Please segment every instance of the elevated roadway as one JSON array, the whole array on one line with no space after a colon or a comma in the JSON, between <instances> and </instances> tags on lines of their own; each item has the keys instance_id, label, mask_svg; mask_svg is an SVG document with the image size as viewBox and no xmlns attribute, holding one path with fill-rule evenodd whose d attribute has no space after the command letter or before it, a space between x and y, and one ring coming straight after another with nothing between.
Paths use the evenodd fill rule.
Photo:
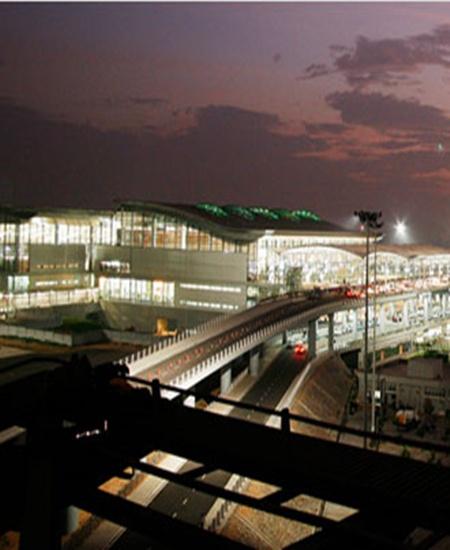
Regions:
<instances>
[{"instance_id":1,"label":"elevated roadway","mask_svg":"<svg viewBox=\"0 0 450 550\"><path fill-rule=\"evenodd\" d=\"M340 311L356 310L365 306L362 298L346 297L341 293L324 291L321 296L315 299L308 298L302 294L294 297L285 296L261 303L247 310L231 315L218 318L196 330L177 336L174 341L154 347L149 347L120 361L129 365L131 374L148 379L158 378L163 383L175 384L184 389L192 388L202 380L225 366L245 353L252 352L256 355L259 346L271 338L297 328L308 326L308 345L311 350L315 350L317 337L315 320L325 315L331 316ZM410 293L377 296L377 304L383 306L397 301L419 300L420 294ZM396 342L403 332L412 332L418 328L404 322L395 335L385 337ZM447 317L449 313L448 289L442 291L442 316ZM329 348L333 347L334 336L331 330L329 337ZM421 324L435 323L429 316ZM422 294L429 300L430 292ZM433 308L427 305L427 311Z\"/></svg>"},{"instance_id":2,"label":"elevated roadway","mask_svg":"<svg viewBox=\"0 0 450 550\"><path fill-rule=\"evenodd\" d=\"M149 348L123 359L122 362L127 363L132 374L150 379L159 378L162 383L181 381L189 375L194 383L214 371L206 367L213 367L216 371L220 367L282 332L304 325L320 316L339 311L363 306L363 300L354 298L344 298L340 295L326 294L319 299L308 299L303 295L293 298L284 296L274 300L262 302L250 309L218 319L168 346L161 349ZM204 375L196 377L196 373Z\"/></svg>"}]
</instances>

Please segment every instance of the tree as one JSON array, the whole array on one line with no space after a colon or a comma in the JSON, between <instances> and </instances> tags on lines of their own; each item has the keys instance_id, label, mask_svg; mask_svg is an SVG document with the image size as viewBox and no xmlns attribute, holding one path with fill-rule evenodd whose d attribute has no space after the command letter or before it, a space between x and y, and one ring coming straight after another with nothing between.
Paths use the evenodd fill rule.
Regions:
<instances>
[{"instance_id":1,"label":"tree","mask_svg":"<svg viewBox=\"0 0 450 550\"><path fill-rule=\"evenodd\" d=\"M286 279L287 292L296 292L301 288L303 279L303 266L298 266L296 267L292 267L287 270Z\"/></svg>"}]
</instances>

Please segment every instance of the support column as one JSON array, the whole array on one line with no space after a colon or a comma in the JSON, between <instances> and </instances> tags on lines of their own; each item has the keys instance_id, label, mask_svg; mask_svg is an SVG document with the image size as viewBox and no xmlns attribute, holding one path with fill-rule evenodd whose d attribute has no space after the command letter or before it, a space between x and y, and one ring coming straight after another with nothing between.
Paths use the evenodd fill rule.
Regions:
<instances>
[{"instance_id":1,"label":"support column","mask_svg":"<svg viewBox=\"0 0 450 550\"><path fill-rule=\"evenodd\" d=\"M79 518L79 509L74 506L69 506L64 510L62 520L62 532L65 534L69 534L73 532L78 528Z\"/></svg>"},{"instance_id":2,"label":"support column","mask_svg":"<svg viewBox=\"0 0 450 550\"><path fill-rule=\"evenodd\" d=\"M287 337L287 331L283 331L281 335L282 339L282 345L286 345L288 340Z\"/></svg>"},{"instance_id":3,"label":"support column","mask_svg":"<svg viewBox=\"0 0 450 550\"><path fill-rule=\"evenodd\" d=\"M408 301L406 301L403 303L402 322L404 328L405 326L405 328L409 326L409 306Z\"/></svg>"},{"instance_id":4,"label":"support column","mask_svg":"<svg viewBox=\"0 0 450 550\"><path fill-rule=\"evenodd\" d=\"M356 309L355 308L352 312L352 317L353 315L352 322L352 333L355 340L357 339L358 327L358 310Z\"/></svg>"},{"instance_id":5,"label":"support column","mask_svg":"<svg viewBox=\"0 0 450 550\"><path fill-rule=\"evenodd\" d=\"M429 298L428 296L424 296L423 307L424 305L424 321L427 322L429 321L430 315L430 309Z\"/></svg>"},{"instance_id":6,"label":"support column","mask_svg":"<svg viewBox=\"0 0 450 550\"><path fill-rule=\"evenodd\" d=\"M317 320L315 319L308 322L308 354L311 359L315 357L317 349L316 343L317 339Z\"/></svg>"},{"instance_id":7,"label":"support column","mask_svg":"<svg viewBox=\"0 0 450 550\"><path fill-rule=\"evenodd\" d=\"M328 313L328 349L329 351L333 351L334 347L334 313L330 313L329 315Z\"/></svg>"},{"instance_id":8,"label":"support column","mask_svg":"<svg viewBox=\"0 0 450 550\"><path fill-rule=\"evenodd\" d=\"M232 369L229 367L221 371L220 378L220 393L223 394L227 392L231 385L232 379Z\"/></svg>"},{"instance_id":9,"label":"support column","mask_svg":"<svg viewBox=\"0 0 450 550\"><path fill-rule=\"evenodd\" d=\"M259 350L258 348L255 349L250 351L250 363L249 367L250 373L251 376L256 377L259 375L260 369L260 360L259 362L260 357Z\"/></svg>"},{"instance_id":10,"label":"support column","mask_svg":"<svg viewBox=\"0 0 450 550\"><path fill-rule=\"evenodd\" d=\"M379 324L379 330L380 334L383 334L385 330L385 309L384 305L380 305L380 309L378 314Z\"/></svg>"},{"instance_id":11,"label":"support column","mask_svg":"<svg viewBox=\"0 0 450 550\"><path fill-rule=\"evenodd\" d=\"M184 399L183 404L186 406L194 408L195 406L195 396L191 395Z\"/></svg>"}]
</instances>

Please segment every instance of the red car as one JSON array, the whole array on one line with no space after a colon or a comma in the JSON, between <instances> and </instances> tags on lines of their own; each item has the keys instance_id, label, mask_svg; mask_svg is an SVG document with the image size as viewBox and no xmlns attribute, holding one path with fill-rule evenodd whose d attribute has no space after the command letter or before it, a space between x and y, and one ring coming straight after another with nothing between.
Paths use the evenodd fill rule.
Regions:
<instances>
[{"instance_id":1,"label":"red car","mask_svg":"<svg viewBox=\"0 0 450 550\"><path fill-rule=\"evenodd\" d=\"M294 347L294 351L295 355L302 357L302 358L306 356L307 352L307 349L305 345L301 343L297 343Z\"/></svg>"},{"instance_id":2,"label":"red car","mask_svg":"<svg viewBox=\"0 0 450 550\"><path fill-rule=\"evenodd\" d=\"M348 298L361 298L362 293L359 291L349 288L345 290L345 296Z\"/></svg>"}]
</instances>

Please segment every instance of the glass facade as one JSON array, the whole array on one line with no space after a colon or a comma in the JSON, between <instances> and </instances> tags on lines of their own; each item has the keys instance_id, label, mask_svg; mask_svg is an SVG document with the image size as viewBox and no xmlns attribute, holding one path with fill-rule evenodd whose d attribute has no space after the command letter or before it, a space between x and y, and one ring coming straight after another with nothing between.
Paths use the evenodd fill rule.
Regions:
<instances>
[{"instance_id":1,"label":"glass facade","mask_svg":"<svg viewBox=\"0 0 450 550\"><path fill-rule=\"evenodd\" d=\"M247 296L247 284L249 303L257 302L260 288L270 289L276 286L282 291L312 285L362 284L364 275L365 254L349 252L365 245L364 235L314 231L309 233L285 234L269 229L260 231L260 236L249 243L244 241L245 228L241 233L244 238L232 240L223 235L241 235L237 229L220 232L220 226L197 223L195 218L142 208L122 206L115 212L90 213L86 211L48 211L32 214L4 214L0 221L0 270L1 278L0 295L3 310L26 307L41 307L45 304L89 300L99 295L104 299L156 305L221 311L238 309L239 295ZM217 259L224 254L245 254L244 258L228 258L247 262L247 274L229 281L223 278L223 274L211 275L211 280L193 276L186 278L169 277L170 281L146 278L133 261L138 255L132 249L159 249L214 253L215 265L221 265ZM380 249L377 254L377 273L380 281L408 278L448 281L450 276L450 253L422 254L410 258ZM289 211L234 207L221 208L204 205L199 209L221 220L236 215L247 222L263 217L269 226L272 220L289 218ZM181 289L180 302L176 303L175 288ZM372 253L369 257L370 270L373 271L374 259ZM201 265L203 255L192 255ZM100 247L105 247L97 260L95 254ZM307 215L298 210L296 216L300 219ZM94 277L94 259L98 278ZM165 277L164 270L158 276Z\"/></svg>"},{"instance_id":2,"label":"glass facade","mask_svg":"<svg viewBox=\"0 0 450 550\"><path fill-rule=\"evenodd\" d=\"M288 250L281 255L279 266L279 271L272 272L269 270L266 277L281 277L281 282L290 277L294 269L298 270L295 276L299 279L298 283L305 285L323 284L332 285L347 283L360 284L362 283L364 268L363 261L359 256L337 248L327 247L304 247L299 249Z\"/></svg>"},{"instance_id":3,"label":"glass facade","mask_svg":"<svg viewBox=\"0 0 450 550\"><path fill-rule=\"evenodd\" d=\"M173 306L175 302L174 290L175 286L174 282L128 278L100 277L99 284L100 298L115 301L124 301L141 304L145 303L157 305Z\"/></svg>"},{"instance_id":4,"label":"glass facade","mask_svg":"<svg viewBox=\"0 0 450 550\"><path fill-rule=\"evenodd\" d=\"M54 306L98 302L98 289L94 288L86 289L58 290L31 292L27 292L15 294L7 293L0 293L0 313L5 314L10 314L19 309L41 308L45 308Z\"/></svg>"},{"instance_id":5,"label":"glass facade","mask_svg":"<svg viewBox=\"0 0 450 550\"><path fill-rule=\"evenodd\" d=\"M224 239L218 235L210 233L176 218L154 213L142 213L124 210L120 210L114 216L113 222L117 232L119 245L124 246L150 248L176 249L183 250L233 253L240 252L247 253L248 245Z\"/></svg>"}]
</instances>

